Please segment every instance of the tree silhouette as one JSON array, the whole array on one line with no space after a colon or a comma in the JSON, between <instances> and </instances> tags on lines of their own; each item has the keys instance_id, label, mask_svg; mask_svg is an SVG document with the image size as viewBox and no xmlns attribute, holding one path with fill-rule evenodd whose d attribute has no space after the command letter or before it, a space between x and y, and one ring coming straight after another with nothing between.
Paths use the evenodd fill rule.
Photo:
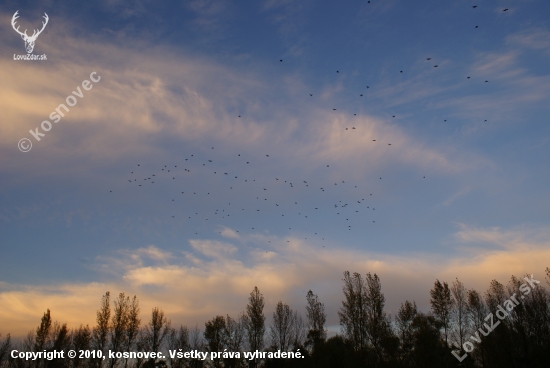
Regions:
<instances>
[{"instance_id":1,"label":"tree silhouette","mask_svg":"<svg viewBox=\"0 0 550 368\"><path fill-rule=\"evenodd\" d=\"M264 347L265 323L265 316L263 312L264 304L264 298L257 287L254 287L253 291L250 293L249 302L246 308L246 318L245 322L248 338L248 342L250 351L262 351ZM254 361L250 361L249 366L255 368L259 365L255 358Z\"/></svg>"},{"instance_id":2,"label":"tree silhouette","mask_svg":"<svg viewBox=\"0 0 550 368\"><path fill-rule=\"evenodd\" d=\"M306 296L307 301L306 312L308 322L307 345L311 347L314 350L326 340L326 332L325 328L326 320L326 316L324 304L319 301L318 296L314 294L310 289Z\"/></svg>"},{"instance_id":3,"label":"tree silhouette","mask_svg":"<svg viewBox=\"0 0 550 368\"><path fill-rule=\"evenodd\" d=\"M140 310L139 303L137 296L134 296L128 310L128 317L126 329L125 334L125 351L132 351L135 347L139 332L141 320L139 317ZM126 358L124 362L124 368L128 368L128 358Z\"/></svg>"},{"instance_id":4,"label":"tree silhouette","mask_svg":"<svg viewBox=\"0 0 550 368\"><path fill-rule=\"evenodd\" d=\"M343 290L345 298L342 302L342 306L338 314L340 318L340 323L344 335L351 343L355 351L360 354L365 352L367 347L367 322L368 318L367 313L367 288L362 276L358 273L350 275L349 271L344 271L344 283Z\"/></svg>"},{"instance_id":5,"label":"tree silhouette","mask_svg":"<svg viewBox=\"0 0 550 368\"><path fill-rule=\"evenodd\" d=\"M443 330L446 347L449 347L449 336L453 307L453 303L450 290L448 285L445 281L443 284L437 279L433 288L430 292L431 298L430 300L432 313L441 325Z\"/></svg>"},{"instance_id":6,"label":"tree silhouette","mask_svg":"<svg viewBox=\"0 0 550 368\"><path fill-rule=\"evenodd\" d=\"M457 278L450 288L447 283L437 280L430 291L431 313L425 314L419 311L415 302L405 301L398 310L393 324L384 309L385 301L380 278L375 274L367 273L365 279L359 274L345 271L343 281L344 300L338 313L343 334L326 338L325 326L327 318L324 306L310 290L306 296L306 323L299 312L283 302L277 302L269 332L270 342L268 349L264 350L265 321L263 296L256 287L251 292L245 312L235 318L219 315L206 322L204 333L196 326L190 329L182 325L177 329L171 327L168 319L160 307L152 308L150 321L141 328L139 301L135 295L132 299L120 292L111 309L109 292L103 294L93 329L82 324L72 330L64 323L54 321L49 308L43 315L38 326L21 339L13 341L10 335L0 336L0 368L109 368L199 368L203 366L225 368L259 367L268 368L355 368L470 367L497 368L550 367L550 291L528 274L520 278L512 276L506 285L492 279L484 295L475 290L468 290ZM10 351L51 353L70 350L81 351L148 351L163 352L168 359L158 359L68 358L49 359L43 356L34 360L11 358ZM283 359L271 358L252 360L227 355L218 359L183 358L168 354L167 350L176 351L270 352L274 350L301 351L304 359ZM460 363L452 353L461 343L460 356L466 355ZM550 269L546 268L546 283L550 286Z\"/></svg>"},{"instance_id":7,"label":"tree silhouette","mask_svg":"<svg viewBox=\"0 0 550 368\"><path fill-rule=\"evenodd\" d=\"M110 341L109 350L116 352L121 351L126 345L127 331L129 324L130 300L124 293L120 293L118 299L114 301L114 309L111 323L110 336ZM109 364L109 368L114 368L119 360L116 356L114 358L110 358Z\"/></svg>"},{"instance_id":8,"label":"tree silhouette","mask_svg":"<svg viewBox=\"0 0 550 368\"><path fill-rule=\"evenodd\" d=\"M110 293L108 290L102 298L101 305L100 309L96 313L96 322L97 324L94 328L92 334L92 348L97 351L101 351L104 356L108 345L108 341L110 330L110 316L111 312L110 303ZM92 359L96 368L101 368L103 361L101 358Z\"/></svg>"}]
</instances>

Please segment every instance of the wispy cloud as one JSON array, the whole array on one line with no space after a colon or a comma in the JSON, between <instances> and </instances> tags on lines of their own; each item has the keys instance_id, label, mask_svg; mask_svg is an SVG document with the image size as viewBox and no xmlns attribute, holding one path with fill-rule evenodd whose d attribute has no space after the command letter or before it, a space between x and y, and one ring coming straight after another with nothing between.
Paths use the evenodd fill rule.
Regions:
<instances>
[{"instance_id":1,"label":"wispy cloud","mask_svg":"<svg viewBox=\"0 0 550 368\"><path fill-rule=\"evenodd\" d=\"M460 197L467 194L468 193L472 190L472 187L470 186L466 186L455 193L445 200L443 203L444 206L448 206L452 204L454 202Z\"/></svg>"},{"instance_id":2,"label":"wispy cloud","mask_svg":"<svg viewBox=\"0 0 550 368\"><path fill-rule=\"evenodd\" d=\"M3 284L0 299L3 307L0 313L0 322L5 330L19 336L35 326L43 310L50 308L55 318L74 326L82 322L93 324L95 310L103 293L109 289L112 293L122 291L139 296L144 315L154 306L161 306L174 321L190 324L201 323L217 314L235 314L244 309L248 292L257 285L266 297L266 312L270 311L278 300L285 300L300 310L305 303L305 291L311 289L318 294L330 311L334 311L342 300L340 279L344 270L363 273L372 272L380 275L390 311L394 312L405 299L415 299L422 308L427 309L429 290L436 278L450 282L457 276L468 287L484 291L492 278L505 283L512 274L520 276L526 273L542 273L550 256L549 228L525 229L473 228L463 225L455 235L458 248L483 242L500 245L493 249L465 247L453 257L415 253L398 256L372 253L335 244L326 248L297 237L280 238L254 233L246 234L234 243L205 240L192 240L193 253L172 254L153 246L124 251L126 258L102 258L99 272L107 267L116 270L117 276L106 282L82 284L66 283L41 287ZM335 312L329 315L329 324L338 324Z\"/></svg>"},{"instance_id":3,"label":"wispy cloud","mask_svg":"<svg viewBox=\"0 0 550 368\"><path fill-rule=\"evenodd\" d=\"M66 150L89 157L110 159L162 152L164 147L155 146L151 137L179 139L184 142L208 142L251 150L260 148L281 151L295 163L310 165L312 159L334 162L360 162L359 171L393 161L425 167L457 168L470 166L475 160L457 158L451 162L444 152L427 148L400 128L385 121L364 115L356 118L315 104L305 110L291 107L287 113L278 110L279 102L294 104L286 100L269 101L273 91L268 79L198 58L183 58L167 48L159 47L154 52L144 55L141 47L128 47L121 52L126 56L123 60L119 58L121 45L90 41L83 43L64 35L57 34L55 44L47 45L49 54L62 58L74 54L82 54L90 57L44 70L37 69L32 76L16 65L5 60L1 66L4 82L0 90L0 108L5 111L6 123L2 125L1 142L6 145L14 144L31 129L35 129L92 71L96 71L102 78L40 143L46 155L64 156ZM302 131L310 131L311 135L296 140L297 120ZM336 92L343 87L334 86L329 94ZM344 130L353 126L358 128L352 132ZM375 146L373 139L381 142ZM97 68L99 57L101 68Z\"/></svg>"},{"instance_id":4,"label":"wispy cloud","mask_svg":"<svg viewBox=\"0 0 550 368\"><path fill-rule=\"evenodd\" d=\"M540 28L532 28L508 35L506 38L506 42L511 45L550 52L550 32L548 29Z\"/></svg>"}]
</instances>

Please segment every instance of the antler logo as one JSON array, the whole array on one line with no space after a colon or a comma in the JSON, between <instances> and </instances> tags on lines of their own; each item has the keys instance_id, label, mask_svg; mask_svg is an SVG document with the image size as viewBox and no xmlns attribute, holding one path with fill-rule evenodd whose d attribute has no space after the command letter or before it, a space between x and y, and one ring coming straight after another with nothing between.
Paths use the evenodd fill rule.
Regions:
<instances>
[{"instance_id":1,"label":"antler logo","mask_svg":"<svg viewBox=\"0 0 550 368\"><path fill-rule=\"evenodd\" d=\"M47 14L44 15L45 22L42 22L43 25L41 30L34 30L32 36L28 36L26 32L27 30L23 32L19 31L19 25L16 29L16 19L19 18L17 10L12 18L12 22L11 23L14 30L21 35L25 43L25 47L28 54L32 53L34 48L35 42L37 38L45 28L48 22L49 18Z\"/></svg>"}]
</instances>

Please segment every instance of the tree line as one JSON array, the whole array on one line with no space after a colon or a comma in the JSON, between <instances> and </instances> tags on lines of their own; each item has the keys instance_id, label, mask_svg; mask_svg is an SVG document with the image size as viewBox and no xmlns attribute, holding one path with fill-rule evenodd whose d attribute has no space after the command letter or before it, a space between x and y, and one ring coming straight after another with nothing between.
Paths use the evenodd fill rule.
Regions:
<instances>
[{"instance_id":1,"label":"tree line","mask_svg":"<svg viewBox=\"0 0 550 368\"><path fill-rule=\"evenodd\" d=\"M121 293L113 299L108 291L103 295L94 326L82 325L72 329L52 319L50 309L45 312L38 327L16 344L9 335L0 338L0 368L197 368L201 367L230 368L264 368L295 367L327 368L392 367L400 368L425 367L501 367L522 368L550 367L550 292L543 283L550 285L550 269L546 268L546 280L539 281L528 275L522 278L512 276L506 286L493 279L484 294L466 287L457 279L450 284L436 280L430 292L431 310L426 313L419 311L414 301L404 301L393 319L385 310L385 299L378 274L367 273L365 277L358 273L344 272L343 283L344 300L338 312L341 332L333 336L327 337L325 306L311 290L307 293L305 315L279 300L267 325L264 298L257 286L251 291L245 310L235 317L218 315L205 323L204 328L173 325L161 308L154 307L147 323L142 323L138 298ZM24 352L65 351L64 358L49 360L43 357L33 360L13 358L10 353L13 349ZM302 359L265 358L245 359L243 352L300 352ZM165 358L108 356L107 351L119 352L144 351L163 351ZM176 353L187 351L214 352L240 352L240 354L220 354L214 358L203 359ZM65 354L69 351L95 351L94 355L70 358Z\"/></svg>"}]
</instances>

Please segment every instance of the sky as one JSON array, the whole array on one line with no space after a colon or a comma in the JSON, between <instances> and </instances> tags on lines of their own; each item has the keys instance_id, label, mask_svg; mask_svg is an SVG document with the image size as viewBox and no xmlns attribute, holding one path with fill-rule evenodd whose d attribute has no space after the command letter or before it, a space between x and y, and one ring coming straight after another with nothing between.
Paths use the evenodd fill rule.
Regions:
<instances>
[{"instance_id":1,"label":"sky","mask_svg":"<svg viewBox=\"0 0 550 368\"><path fill-rule=\"evenodd\" d=\"M244 309L250 292L256 285L265 296L267 320L279 300L304 313L306 292L311 289L326 306L329 329L337 333L344 271L379 274L388 312L394 315L405 300L415 300L421 310L429 311L429 291L436 279L451 283L457 279L483 293L493 278L505 284L512 275L533 274L541 279L550 263L550 103L550 3L544 0L362 1L265 0L248 2L222 0L148 1L101 0L93 2L4 0L0 5L0 303L0 333L22 336L37 325L43 312L50 307L53 318L74 328L81 323L93 325L100 298L107 291L139 296L143 317L155 306L161 307L174 324L200 325L217 315L236 315ZM19 31L39 29L46 13L49 21L36 40L33 55L46 55L47 60L14 60L26 54L25 43L10 24L17 10Z\"/></svg>"}]
</instances>

